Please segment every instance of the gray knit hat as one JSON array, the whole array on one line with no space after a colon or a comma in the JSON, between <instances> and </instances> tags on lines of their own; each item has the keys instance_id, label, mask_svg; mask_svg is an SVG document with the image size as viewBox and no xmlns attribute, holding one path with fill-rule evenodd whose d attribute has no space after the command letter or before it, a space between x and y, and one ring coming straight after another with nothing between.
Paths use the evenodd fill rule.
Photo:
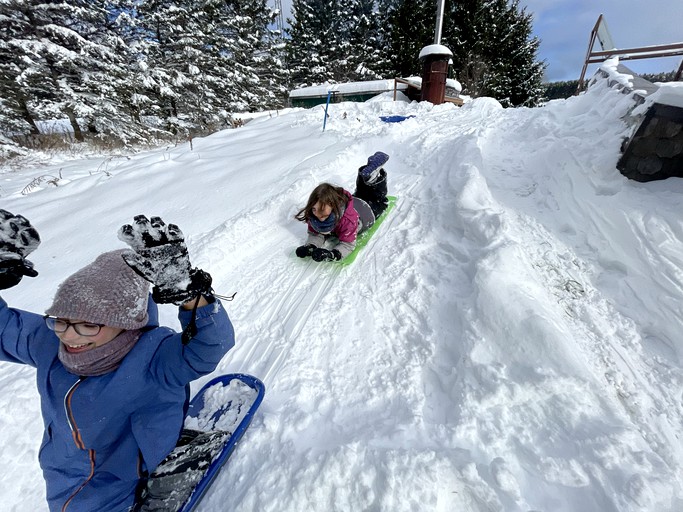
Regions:
<instances>
[{"instance_id":1,"label":"gray knit hat","mask_svg":"<svg viewBox=\"0 0 683 512\"><path fill-rule=\"evenodd\" d=\"M95 261L81 269L69 277L58 287L52 306L45 312L49 315L62 318L82 320L127 330L138 329L145 326L148 320L147 308L149 288L149 283L130 268L121 256L129 250L123 249L100 254Z\"/></svg>"}]
</instances>

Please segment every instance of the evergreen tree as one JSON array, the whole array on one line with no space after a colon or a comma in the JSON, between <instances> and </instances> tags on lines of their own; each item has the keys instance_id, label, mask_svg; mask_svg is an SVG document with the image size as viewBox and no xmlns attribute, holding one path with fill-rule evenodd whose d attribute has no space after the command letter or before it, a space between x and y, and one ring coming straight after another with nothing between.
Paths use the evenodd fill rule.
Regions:
<instances>
[{"instance_id":1,"label":"evergreen tree","mask_svg":"<svg viewBox=\"0 0 683 512\"><path fill-rule=\"evenodd\" d=\"M264 108L279 108L284 104L286 76L283 57L284 45L268 28L275 16L263 0L75 0L71 1L5 0L0 5L0 130L4 134L39 134L39 120L69 118L76 140L84 140L86 133L125 141L150 139L145 137L155 131L149 125L159 118L163 131L175 133L212 129L229 119L233 111L254 111Z\"/></svg>"},{"instance_id":2,"label":"evergreen tree","mask_svg":"<svg viewBox=\"0 0 683 512\"><path fill-rule=\"evenodd\" d=\"M336 74L339 81L362 81L382 78L388 67L388 60L384 54L382 46L381 18L378 12L374 9L375 0L342 0L342 20L341 32L344 36L339 49L340 56L338 69Z\"/></svg>"},{"instance_id":3,"label":"evergreen tree","mask_svg":"<svg viewBox=\"0 0 683 512\"><path fill-rule=\"evenodd\" d=\"M651 82L669 82L676 81L676 77L677 71L673 70L672 71L666 72L655 73L645 74L639 75L643 78Z\"/></svg>"},{"instance_id":4,"label":"evergreen tree","mask_svg":"<svg viewBox=\"0 0 683 512\"><path fill-rule=\"evenodd\" d=\"M433 43L434 35L436 7L432 2L423 2L416 0L388 0L380 5L380 10L387 31L384 37L384 51L390 61L394 74L399 77L420 76L422 72L422 68L419 58L420 51L426 46Z\"/></svg>"},{"instance_id":5,"label":"evergreen tree","mask_svg":"<svg viewBox=\"0 0 683 512\"><path fill-rule=\"evenodd\" d=\"M286 31L290 37L287 46L287 62L291 81L294 88L335 82L333 67L330 57L338 45L338 32L336 24L339 20L334 16L339 10L339 0L292 0L292 19L287 19L289 27Z\"/></svg>"},{"instance_id":6,"label":"evergreen tree","mask_svg":"<svg viewBox=\"0 0 683 512\"><path fill-rule=\"evenodd\" d=\"M9 4L0 4L0 11L0 59L0 127L3 132L17 135L30 133L36 135L40 133L36 123L35 114L29 107L29 93L21 82L28 77L22 77L22 68L15 62L16 40L21 34L27 30L28 19L21 11L12 9Z\"/></svg>"},{"instance_id":7,"label":"evergreen tree","mask_svg":"<svg viewBox=\"0 0 683 512\"><path fill-rule=\"evenodd\" d=\"M504 106L536 105L543 96L542 76L545 67L536 57L540 41L532 35L532 15L519 7L519 0L459 0L446 3L442 26L442 43L453 52L453 70L463 86L463 93L475 96L489 95L497 98ZM436 3L426 3L415 0L385 0L379 7L389 29L384 39L386 51L397 76L421 75L422 71L419 55L422 48L433 43L436 23Z\"/></svg>"},{"instance_id":8,"label":"evergreen tree","mask_svg":"<svg viewBox=\"0 0 683 512\"><path fill-rule=\"evenodd\" d=\"M12 63L2 66L1 79L3 103L14 111L13 119L22 119L34 134L37 129L36 120L68 118L77 141L84 141L84 131L99 135L128 133L131 120L124 107L126 102L121 96L127 73L126 48L111 27L111 20L108 9L110 5L101 0L74 0L67 3L58 1L47 3L36 0L10 0L2 4L2 45L3 61Z\"/></svg>"},{"instance_id":9,"label":"evergreen tree","mask_svg":"<svg viewBox=\"0 0 683 512\"><path fill-rule=\"evenodd\" d=\"M287 19L290 27L287 31L290 37L287 43L287 58L292 84L297 87L327 83L336 83L380 78L387 67L386 60L383 56L380 16L374 9L374 0L294 0L292 8L293 19Z\"/></svg>"},{"instance_id":10,"label":"evergreen tree","mask_svg":"<svg viewBox=\"0 0 683 512\"><path fill-rule=\"evenodd\" d=\"M124 86L126 91L121 93L125 101L127 110L133 118L136 124L143 126L148 133L153 133L157 130L149 124L149 119L143 116L154 109L154 99L146 77L146 64L144 60L144 43L146 39L146 34L140 24L137 15L138 0L118 0L116 7L112 9L111 14L113 20L111 24L127 49L127 78Z\"/></svg>"},{"instance_id":11,"label":"evergreen tree","mask_svg":"<svg viewBox=\"0 0 683 512\"><path fill-rule=\"evenodd\" d=\"M137 83L146 89L144 96L153 99L146 104L145 115L161 118L163 128L172 133L188 133L200 125L203 113L210 115L214 109L212 90L206 86L213 81L212 73L221 72L206 64L204 48L207 40L205 19L201 10L194 10L190 2L180 3L170 0L148 0L139 4L137 13L139 25L143 36L139 44L138 78Z\"/></svg>"},{"instance_id":12,"label":"evergreen tree","mask_svg":"<svg viewBox=\"0 0 683 512\"><path fill-rule=\"evenodd\" d=\"M37 38L29 10L30 5L24 1L18 0L0 4L0 127L4 133L16 135L29 133L35 135L41 133L36 123L39 119L36 107L39 101L50 97L51 91L41 75L39 67L32 66L32 57L36 52Z\"/></svg>"},{"instance_id":13,"label":"evergreen tree","mask_svg":"<svg viewBox=\"0 0 683 512\"><path fill-rule=\"evenodd\" d=\"M382 78L386 77L389 70L389 60L384 52L382 37L382 19L379 12L375 10L375 0L352 0L349 18L355 22L350 24L347 30L351 51L349 59L351 70L347 78L353 80L364 80Z\"/></svg>"},{"instance_id":14,"label":"evergreen tree","mask_svg":"<svg viewBox=\"0 0 683 512\"><path fill-rule=\"evenodd\" d=\"M280 42L274 33L267 27L275 22L275 12L267 8L266 0L231 0L226 3L228 10L222 14L223 23L220 30L225 36L226 43L221 52L228 59L230 72L229 106L234 111L255 111L261 108L277 108L282 106L285 92L285 80L284 66L281 56Z\"/></svg>"},{"instance_id":15,"label":"evergreen tree","mask_svg":"<svg viewBox=\"0 0 683 512\"><path fill-rule=\"evenodd\" d=\"M138 13L139 22L146 32L141 44L140 83L149 91L142 97L154 99L147 107L148 112L163 119L165 128L174 133L186 133L197 130L204 131L224 123L236 111L253 111L265 107L279 107L283 104L284 80L282 62L271 54L271 50L276 51L276 42L268 28L274 14L266 6L265 0L186 0L182 3L169 0L151 0L140 5Z\"/></svg>"},{"instance_id":16,"label":"evergreen tree","mask_svg":"<svg viewBox=\"0 0 683 512\"><path fill-rule=\"evenodd\" d=\"M544 84L544 93L543 95L546 100L561 99L565 99L570 97L576 93L578 85L578 80L573 80L571 81L563 81L548 83Z\"/></svg>"},{"instance_id":17,"label":"evergreen tree","mask_svg":"<svg viewBox=\"0 0 683 512\"><path fill-rule=\"evenodd\" d=\"M268 109L275 109L284 107L287 103L288 93L288 87L290 80L289 72L287 68L286 44L282 36L283 34L278 31L269 31L267 42L268 50L263 56L261 61L263 85L266 89L267 93L264 97L261 104L261 108Z\"/></svg>"},{"instance_id":18,"label":"evergreen tree","mask_svg":"<svg viewBox=\"0 0 683 512\"><path fill-rule=\"evenodd\" d=\"M474 96L493 96L505 106L532 106L538 104L543 94L542 78L545 65L536 59L540 40L531 36L533 16L519 7L519 0L462 0L451 4L444 30L443 42L453 53L454 69L465 93Z\"/></svg>"}]
</instances>

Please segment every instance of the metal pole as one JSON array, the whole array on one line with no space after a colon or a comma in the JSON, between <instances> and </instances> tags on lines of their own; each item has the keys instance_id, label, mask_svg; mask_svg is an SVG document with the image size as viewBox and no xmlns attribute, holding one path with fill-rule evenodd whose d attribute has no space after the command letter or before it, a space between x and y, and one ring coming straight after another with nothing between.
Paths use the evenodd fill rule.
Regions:
<instances>
[{"instance_id":1,"label":"metal pole","mask_svg":"<svg viewBox=\"0 0 683 512\"><path fill-rule=\"evenodd\" d=\"M575 93L576 96L582 91L583 87L585 74L588 66L589 61L597 35L598 28L604 15L600 14L595 25L592 30L590 36L588 48L585 59L584 63Z\"/></svg>"},{"instance_id":2,"label":"metal pole","mask_svg":"<svg viewBox=\"0 0 683 512\"><path fill-rule=\"evenodd\" d=\"M284 39L284 32L283 13L282 4L281 0L274 0L274 6L276 13L276 28L278 32L277 38Z\"/></svg>"},{"instance_id":3,"label":"metal pole","mask_svg":"<svg viewBox=\"0 0 683 512\"><path fill-rule=\"evenodd\" d=\"M332 91L328 89L328 94L325 108L324 113L324 119L322 131L324 132L325 131L326 123L328 115L328 109L330 102Z\"/></svg>"},{"instance_id":4,"label":"metal pole","mask_svg":"<svg viewBox=\"0 0 683 512\"><path fill-rule=\"evenodd\" d=\"M437 0L437 7L436 26L434 40L434 44L441 44L442 28L443 18L444 12L444 8L445 0Z\"/></svg>"}]
</instances>

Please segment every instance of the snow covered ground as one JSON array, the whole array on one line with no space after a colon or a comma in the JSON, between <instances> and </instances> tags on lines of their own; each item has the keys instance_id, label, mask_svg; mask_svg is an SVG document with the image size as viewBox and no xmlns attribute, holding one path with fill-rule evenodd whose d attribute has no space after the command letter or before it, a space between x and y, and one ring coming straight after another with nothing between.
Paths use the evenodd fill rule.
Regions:
<instances>
[{"instance_id":1,"label":"snow covered ground","mask_svg":"<svg viewBox=\"0 0 683 512\"><path fill-rule=\"evenodd\" d=\"M12 306L39 312L46 310L59 282L103 251L121 247L115 231L137 214L156 215L183 228L195 264L211 271L218 294L238 294L227 306L236 330L237 343L216 372L249 372L266 383L267 395L250 429L200 507L200 511L269 512L333 511L414 512L677 512L683 510L683 179L643 184L626 180L615 168L621 141L632 130L621 118L635 106L632 97L609 88L604 79L582 95L534 109L503 109L494 99L480 98L461 107L391 101L391 94L363 104L332 104L324 133L322 107L281 112L188 144L121 157L57 161L43 168L0 173L0 207L29 217L44 241L31 258L41 274L2 294ZM348 267L299 261L292 252L304 239L305 226L292 218L318 182L329 181L352 188L357 168L377 150L387 152L390 192L398 197L397 206L356 262ZM2 511L46 511L37 454L42 428L33 369L0 363L0 499ZM162 322L176 327L175 308L163 306ZM43 180L21 193L35 177L62 175L55 185ZM413 115L402 123L383 123L384 115Z\"/></svg>"}]
</instances>

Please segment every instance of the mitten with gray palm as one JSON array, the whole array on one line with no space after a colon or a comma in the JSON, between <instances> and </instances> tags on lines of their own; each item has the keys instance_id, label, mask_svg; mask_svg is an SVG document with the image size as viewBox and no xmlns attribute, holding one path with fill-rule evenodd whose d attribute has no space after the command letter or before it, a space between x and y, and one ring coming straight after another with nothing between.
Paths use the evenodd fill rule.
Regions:
<instances>
[{"instance_id":1,"label":"mitten with gray palm","mask_svg":"<svg viewBox=\"0 0 683 512\"><path fill-rule=\"evenodd\" d=\"M26 218L20 215L14 215L6 210L0 209L0 289L8 289L18 284L24 276L34 277L39 274L33 267L32 263L24 258L39 246L40 240L38 233Z\"/></svg>"},{"instance_id":2,"label":"mitten with gray palm","mask_svg":"<svg viewBox=\"0 0 683 512\"><path fill-rule=\"evenodd\" d=\"M207 273L191 266L183 234L176 224L166 225L160 217L152 217L148 219L143 215L139 215L134 218L134 223L122 226L119 230L118 238L130 246L133 252L124 255L124 260L134 271L153 284L153 299L157 304L172 303L180 305L202 294L211 294L211 276Z\"/></svg>"}]
</instances>

